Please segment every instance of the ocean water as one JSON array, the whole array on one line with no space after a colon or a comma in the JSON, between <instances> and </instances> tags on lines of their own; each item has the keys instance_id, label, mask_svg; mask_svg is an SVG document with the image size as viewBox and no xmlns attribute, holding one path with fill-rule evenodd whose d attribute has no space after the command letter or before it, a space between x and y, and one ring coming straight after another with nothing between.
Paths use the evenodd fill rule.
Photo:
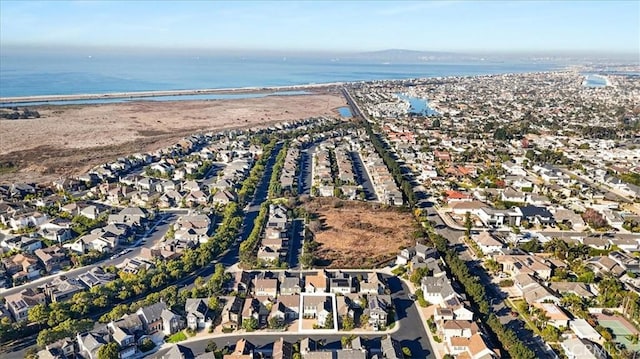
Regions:
<instances>
[{"instance_id":1,"label":"ocean water","mask_svg":"<svg viewBox=\"0 0 640 359\"><path fill-rule=\"evenodd\" d=\"M135 96L112 98L84 99L66 100L42 101L0 102L0 107L4 108L9 107L34 106L45 105L68 105L91 104L96 104L119 103L137 101L170 101L203 100L230 100L237 99L260 98L270 96L288 96L310 94L310 91L276 91L272 92L255 92L241 93L219 94L203 94L181 95L151 96Z\"/></svg>"},{"instance_id":2,"label":"ocean water","mask_svg":"<svg viewBox=\"0 0 640 359\"><path fill-rule=\"evenodd\" d=\"M551 70L555 66L547 64L506 63L426 63L402 64L369 62L361 60L342 61L328 58L245 57L239 56L177 56L116 54L98 55L67 55L63 53L41 54L26 54L3 51L0 55L0 97L44 95L99 94L103 93L144 91L283 86L325 83L449 76L464 76L507 73L535 72Z\"/></svg>"},{"instance_id":3,"label":"ocean water","mask_svg":"<svg viewBox=\"0 0 640 359\"><path fill-rule=\"evenodd\" d=\"M428 100L425 99L408 96L398 93L397 96L402 99L408 101L410 105L409 112L411 114L421 115L425 116L429 116L438 115L438 112L433 109L429 106Z\"/></svg>"},{"instance_id":4,"label":"ocean water","mask_svg":"<svg viewBox=\"0 0 640 359\"><path fill-rule=\"evenodd\" d=\"M584 83L585 88L586 87L598 88L601 87L606 87L607 83L606 78L593 74L587 74Z\"/></svg>"}]
</instances>

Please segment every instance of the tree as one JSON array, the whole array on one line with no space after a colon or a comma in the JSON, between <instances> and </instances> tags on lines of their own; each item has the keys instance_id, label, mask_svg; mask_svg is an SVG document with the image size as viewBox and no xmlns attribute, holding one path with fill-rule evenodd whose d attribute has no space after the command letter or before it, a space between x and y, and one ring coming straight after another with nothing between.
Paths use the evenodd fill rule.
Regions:
<instances>
[{"instance_id":1,"label":"tree","mask_svg":"<svg viewBox=\"0 0 640 359\"><path fill-rule=\"evenodd\" d=\"M561 334L562 334L560 330L557 328L551 325L547 325L542 331L542 336L545 341L550 342L556 342L560 341Z\"/></svg>"},{"instance_id":2,"label":"tree","mask_svg":"<svg viewBox=\"0 0 640 359\"><path fill-rule=\"evenodd\" d=\"M147 352L155 348L155 344L154 343L151 339L147 338L144 338L139 348L141 352Z\"/></svg>"},{"instance_id":3,"label":"tree","mask_svg":"<svg viewBox=\"0 0 640 359\"><path fill-rule=\"evenodd\" d=\"M354 329L355 327L355 323L354 319L350 316L348 315L343 315L342 318L342 330L349 331Z\"/></svg>"},{"instance_id":4,"label":"tree","mask_svg":"<svg viewBox=\"0 0 640 359\"><path fill-rule=\"evenodd\" d=\"M492 273L496 273L502 269L501 265L499 262L492 258L490 258L484 262L484 266Z\"/></svg>"},{"instance_id":5,"label":"tree","mask_svg":"<svg viewBox=\"0 0 640 359\"><path fill-rule=\"evenodd\" d=\"M44 325L48 321L49 315L49 311L47 306L43 304L37 304L28 311L28 321L36 323L40 326Z\"/></svg>"},{"instance_id":6,"label":"tree","mask_svg":"<svg viewBox=\"0 0 640 359\"><path fill-rule=\"evenodd\" d=\"M208 342L206 348L205 347L205 352L213 352L217 351L218 348L216 343L212 340Z\"/></svg>"},{"instance_id":7,"label":"tree","mask_svg":"<svg viewBox=\"0 0 640 359\"><path fill-rule=\"evenodd\" d=\"M299 261L302 267L305 268L309 268L313 267L314 259L313 255L310 250L304 250L304 253L299 256Z\"/></svg>"},{"instance_id":8,"label":"tree","mask_svg":"<svg viewBox=\"0 0 640 359\"><path fill-rule=\"evenodd\" d=\"M464 221L465 229L465 235L468 240L470 238L472 225L471 216L470 212L466 212L465 215L465 223Z\"/></svg>"},{"instance_id":9,"label":"tree","mask_svg":"<svg viewBox=\"0 0 640 359\"><path fill-rule=\"evenodd\" d=\"M280 329L284 328L285 324L285 322L280 317L274 316L268 320L268 327L271 329Z\"/></svg>"},{"instance_id":10,"label":"tree","mask_svg":"<svg viewBox=\"0 0 640 359\"><path fill-rule=\"evenodd\" d=\"M332 312L329 312L326 319L324 327L326 329L333 329L334 325L333 314Z\"/></svg>"},{"instance_id":11,"label":"tree","mask_svg":"<svg viewBox=\"0 0 640 359\"><path fill-rule=\"evenodd\" d=\"M119 351L118 344L114 342L110 342L110 343L103 345L98 351L98 359L119 359Z\"/></svg>"},{"instance_id":12,"label":"tree","mask_svg":"<svg viewBox=\"0 0 640 359\"><path fill-rule=\"evenodd\" d=\"M420 285L422 278L428 275L429 269L427 268L416 268L413 272L410 277L410 281L415 285Z\"/></svg>"},{"instance_id":13,"label":"tree","mask_svg":"<svg viewBox=\"0 0 640 359\"><path fill-rule=\"evenodd\" d=\"M253 317L249 317L249 318L244 319L242 323L242 328L249 332L251 332L257 329L258 327L258 323L257 319Z\"/></svg>"},{"instance_id":14,"label":"tree","mask_svg":"<svg viewBox=\"0 0 640 359\"><path fill-rule=\"evenodd\" d=\"M210 310L215 311L217 311L218 310L220 305L217 297L211 297L208 302L207 304Z\"/></svg>"},{"instance_id":15,"label":"tree","mask_svg":"<svg viewBox=\"0 0 640 359\"><path fill-rule=\"evenodd\" d=\"M25 359L38 359L38 352L36 348L34 347L27 349L26 353L25 354Z\"/></svg>"},{"instance_id":16,"label":"tree","mask_svg":"<svg viewBox=\"0 0 640 359\"><path fill-rule=\"evenodd\" d=\"M402 347L402 351L405 357L407 358L411 358L412 354L411 350L409 349L411 348L406 347Z\"/></svg>"}]
</instances>

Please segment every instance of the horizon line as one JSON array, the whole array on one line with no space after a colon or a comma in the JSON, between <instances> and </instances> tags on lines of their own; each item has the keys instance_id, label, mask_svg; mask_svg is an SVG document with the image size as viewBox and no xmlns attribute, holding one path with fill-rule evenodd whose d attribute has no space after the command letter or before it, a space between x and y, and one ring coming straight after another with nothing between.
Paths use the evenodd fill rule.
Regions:
<instances>
[{"instance_id":1,"label":"horizon line","mask_svg":"<svg viewBox=\"0 0 640 359\"><path fill-rule=\"evenodd\" d=\"M85 51L89 50L100 51L125 51L133 53L146 52L181 51L196 51L207 52L218 51L230 53L254 53L293 54L341 54L345 55L380 54L387 52L396 52L421 53L439 55L493 55L497 56L504 55L555 56L582 56L586 55L611 56L640 56L640 50L608 51L593 49L588 50L582 49L533 49L529 50L519 49L510 50L500 49L489 50L469 49L436 49L432 50L399 48L365 49L358 50L322 49L248 48L213 47L197 46L176 47L162 46L105 45L49 44L14 44L0 43L0 49L17 50L50 50L54 52L67 51Z\"/></svg>"}]
</instances>

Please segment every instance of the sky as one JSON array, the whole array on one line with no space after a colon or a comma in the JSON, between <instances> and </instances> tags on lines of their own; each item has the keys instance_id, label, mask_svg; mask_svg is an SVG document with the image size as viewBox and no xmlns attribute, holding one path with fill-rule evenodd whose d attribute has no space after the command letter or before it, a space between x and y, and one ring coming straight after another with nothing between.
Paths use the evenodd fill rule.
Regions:
<instances>
[{"instance_id":1,"label":"sky","mask_svg":"<svg viewBox=\"0 0 640 359\"><path fill-rule=\"evenodd\" d=\"M230 1L26 1L0 0L0 47L30 46L115 47L133 48L271 50L358 52L391 49L458 52L584 52L640 54L640 1L455 1L298 1Z\"/></svg>"}]
</instances>

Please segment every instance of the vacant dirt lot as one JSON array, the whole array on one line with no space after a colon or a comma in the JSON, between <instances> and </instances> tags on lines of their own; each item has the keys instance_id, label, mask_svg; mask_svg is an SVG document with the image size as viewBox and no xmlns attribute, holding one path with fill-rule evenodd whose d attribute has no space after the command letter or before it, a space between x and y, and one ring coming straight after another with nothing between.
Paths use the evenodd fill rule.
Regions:
<instances>
[{"instance_id":1,"label":"vacant dirt lot","mask_svg":"<svg viewBox=\"0 0 640 359\"><path fill-rule=\"evenodd\" d=\"M411 234L414 230L414 223L410 212L403 212L396 208L387 208L378 204L348 201L341 201L333 199L315 199L305 204L305 208L317 217L316 222L311 221L310 226L315 235L315 240L319 245L315 252L315 256L319 259L320 264L332 268L370 268L395 258L400 249L415 244Z\"/></svg>"},{"instance_id":2,"label":"vacant dirt lot","mask_svg":"<svg viewBox=\"0 0 640 359\"><path fill-rule=\"evenodd\" d=\"M22 120L0 120L0 183L16 181L45 182L63 175L75 175L83 173L94 166L132 153L155 150L173 144L183 137L196 132L245 127L255 128L272 123L325 115L337 115L337 108L345 104L343 96L325 93L296 96L271 96L253 99L161 102L148 101L125 103L89 105L50 106L30 107L40 113L41 118Z\"/></svg>"}]
</instances>

